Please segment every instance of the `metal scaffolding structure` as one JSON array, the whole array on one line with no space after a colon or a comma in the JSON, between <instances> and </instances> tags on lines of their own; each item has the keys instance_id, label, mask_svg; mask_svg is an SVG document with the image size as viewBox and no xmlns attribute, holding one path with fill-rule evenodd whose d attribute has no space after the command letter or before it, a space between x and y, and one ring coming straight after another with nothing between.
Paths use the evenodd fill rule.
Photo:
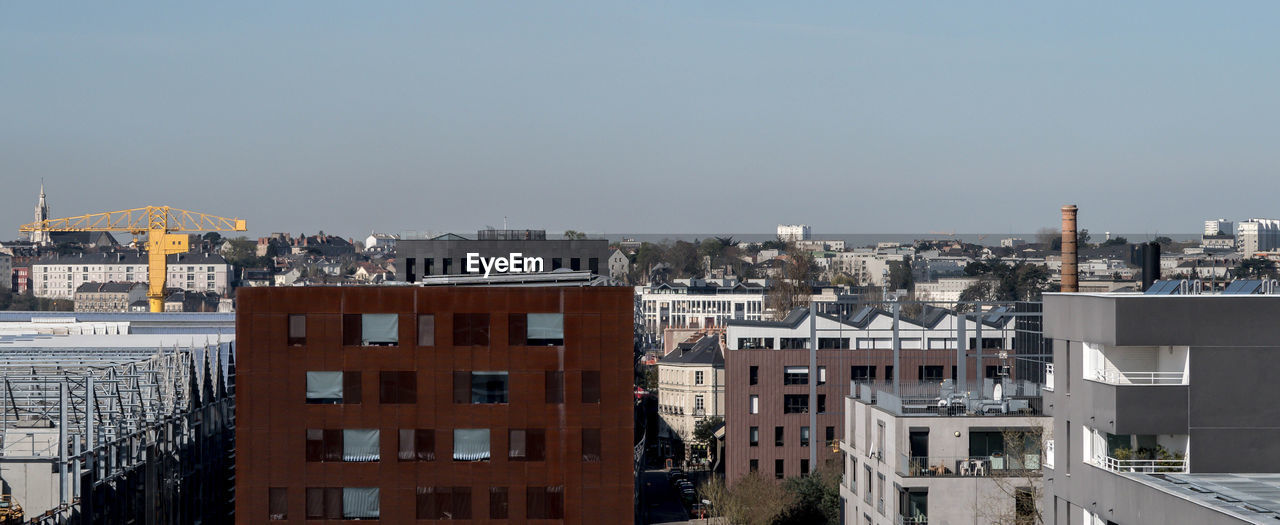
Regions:
<instances>
[{"instance_id":1,"label":"metal scaffolding structure","mask_svg":"<svg viewBox=\"0 0 1280 525\"><path fill-rule=\"evenodd\" d=\"M23 501L30 523L55 524L126 523L230 523L233 497L234 420L234 344L219 342L197 347L146 350L133 348L48 348L6 349L0 353L0 474L21 475L30 505ZM48 480L35 479L41 470L20 469L16 466L49 463Z\"/></svg>"}]
</instances>

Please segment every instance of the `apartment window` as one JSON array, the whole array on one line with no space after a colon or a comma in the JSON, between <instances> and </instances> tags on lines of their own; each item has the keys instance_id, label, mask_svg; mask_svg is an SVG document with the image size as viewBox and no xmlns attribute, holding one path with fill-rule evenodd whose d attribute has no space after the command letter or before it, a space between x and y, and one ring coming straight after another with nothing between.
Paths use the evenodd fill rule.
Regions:
<instances>
[{"instance_id":1,"label":"apartment window","mask_svg":"<svg viewBox=\"0 0 1280 525\"><path fill-rule=\"evenodd\" d=\"M564 486L532 486L526 488L526 518L531 519L564 519Z\"/></svg>"},{"instance_id":2,"label":"apartment window","mask_svg":"<svg viewBox=\"0 0 1280 525\"><path fill-rule=\"evenodd\" d=\"M750 395L749 404L749 414L759 414L759 395Z\"/></svg>"},{"instance_id":3,"label":"apartment window","mask_svg":"<svg viewBox=\"0 0 1280 525\"><path fill-rule=\"evenodd\" d=\"M288 520L287 511L287 489L278 487L269 487L268 508L268 520Z\"/></svg>"},{"instance_id":4,"label":"apartment window","mask_svg":"<svg viewBox=\"0 0 1280 525\"><path fill-rule=\"evenodd\" d=\"M780 426L775 426L775 446L780 447L784 446L784 427Z\"/></svg>"},{"instance_id":5,"label":"apartment window","mask_svg":"<svg viewBox=\"0 0 1280 525\"><path fill-rule=\"evenodd\" d=\"M822 385L826 384L827 380L827 371L825 366L818 366L818 380L817 384Z\"/></svg>"},{"instance_id":6,"label":"apartment window","mask_svg":"<svg viewBox=\"0 0 1280 525\"><path fill-rule=\"evenodd\" d=\"M808 475L810 466L808 459L800 459L800 473L802 477Z\"/></svg>"},{"instance_id":7,"label":"apartment window","mask_svg":"<svg viewBox=\"0 0 1280 525\"><path fill-rule=\"evenodd\" d=\"M749 366L749 385L758 385L759 381L759 366Z\"/></svg>"},{"instance_id":8,"label":"apartment window","mask_svg":"<svg viewBox=\"0 0 1280 525\"><path fill-rule=\"evenodd\" d=\"M322 488L308 487L305 492L306 502L305 519L340 519L344 518L343 499L343 489L334 487Z\"/></svg>"},{"instance_id":9,"label":"apartment window","mask_svg":"<svg viewBox=\"0 0 1280 525\"><path fill-rule=\"evenodd\" d=\"M489 491L490 493L489 515L490 519L509 519L509 492L508 487L490 487Z\"/></svg>"},{"instance_id":10,"label":"apartment window","mask_svg":"<svg viewBox=\"0 0 1280 525\"><path fill-rule=\"evenodd\" d=\"M343 429L342 434L342 461L347 462L374 462L380 460L380 429Z\"/></svg>"},{"instance_id":11,"label":"apartment window","mask_svg":"<svg viewBox=\"0 0 1280 525\"><path fill-rule=\"evenodd\" d=\"M452 269L452 259L447 257L442 259L442 268L443 270L442 275L451 275Z\"/></svg>"},{"instance_id":12,"label":"apartment window","mask_svg":"<svg viewBox=\"0 0 1280 525\"><path fill-rule=\"evenodd\" d=\"M871 467L867 465L864 465L864 479L866 480L865 489L864 502L868 504L872 502L873 493L872 472Z\"/></svg>"},{"instance_id":13,"label":"apartment window","mask_svg":"<svg viewBox=\"0 0 1280 525\"><path fill-rule=\"evenodd\" d=\"M470 487L458 487L417 487L416 494L417 519L444 520L467 520L472 518L471 508L472 504Z\"/></svg>"},{"instance_id":14,"label":"apartment window","mask_svg":"<svg viewBox=\"0 0 1280 525\"><path fill-rule=\"evenodd\" d=\"M738 338L738 349L773 349L773 338Z\"/></svg>"},{"instance_id":15,"label":"apartment window","mask_svg":"<svg viewBox=\"0 0 1280 525\"><path fill-rule=\"evenodd\" d=\"M784 459L775 459L775 479L783 479L784 475Z\"/></svg>"},{"instance_id":16,"label":"apartment window","mask_svg":"<svg viewBox=\"0 0 1280 525\"><path fill-rule=\"evenodd\" d=\"M599 258L593 258L588 258L588 269L591 273L595 274L599 274Z\"/></svg>"},{"instance_id":17,"label":"apartment window","mask_svg":"<svg viewBox=\"0 0 1280 525\"><path fill-rule=\"evenodd\" d=\"M416 373L412 371L380 371L379 376L379 395L380 403L389 404L410 404L416 402Z\"/></svg>"},{"instance_id":18,"label":"apartment window","mask_svg":"<svg viewBox=\"0 0 1280 525\"><path fill-rule=\"evenodd\" d=\"M398 314L344 314L343 319L343 344L349 346L394 346L398 344Z\"/></svg>"},{"instance_id":19,"label":"apartment window","mask_svg":"<svg viewBox=\"0 0 1280 525\"><path fill-rule=\"evenodd\" d=\"M780 349L807 349L810 341L809 338L783 337L779 339Z\"/></svg>"},{"instance_id":20,"label":"apartment window","mask_svg":"<svg viewBox=\"0 0 1280 525\"><path fill-rule=\"evenodd\" d=\"M826 426L825 429L825 442L830 446L834 446L835 440L835 426Z\"/></svg>"},{"instance_id":21,"label":"apartment window","mask_svg":"<svg viewBox=\"0 0 1280 525\"><path fill-rule=\"evenodd\" d=\"M599 371L582 371L582 390L581 394L583 403L601 403L601 377Z\"/></svg>"},{"instance_id":22,"label":"apartment window","mask_svg":"<svg viewBox=\"0 0 1280 525\"><path fill-rule=\"evenodd\" d=\"M695 371L695 385L704 385L704 371Z\"/></svg>"},{"instance_id":23,"label":"apartment window","mask_svg":"<svg viewBox=\"0 0 1280 525\"><path fill-rule=\"evenodd\" d=\"M820 337L818 340L818 349L850 349L850 338L824 338Z\"/></svg>"},{"instance_id":24,"label":"apartment window","mask_svg":"<svg viewBox=\"0 0 1280 525\"><path fill-rule=\"evenodd\" d=\"M398 457L399 461L435 461L435 431L430 429L399 429Z\"/></svg>"},{"instance_id":25,"label":"apartment window","mask_svg":"<svg viewBox=\"0 0 1280 525\"><path fill-rule=\"evenodd\" d=\"M695 398L695 404L694 411L701 411L705 410L705 405L704 396L698 394Z\"/></svg>"},{"instance_id":26,"label":"apartment window","mask_svg":"<svg viewBox=\"0 0 1280 525\"><path fill-rule=\"evenodd\" d=\"M784 368L784 385L807 385L809 382L809 368L802 366L788 366Z\"/></svg>"},{"instance_id":27,"label":"apartment window","mask_svg":"<svg viewBox=\"0 0 1280 525\"><path fill-rule=\"evenodd\" d=\"M418 346L423 346L428 347L435 346L435 314L421 314L417 316L418 321L417 326L418 330L417 332Z\"/></svg>"},{"instance_id":28,"label":"apartment window","mask_svg":"<svg viewBox=\"0 0 1280 525\"><path fill-rule=\"evenodd\" d=\"M564 403L564 371L545 371L544 377L545 385L546 403L551 404L559 404Z\"/></svg>"},{"instance_id":29,"label":"apartment window","mask_svg":"<svg viewBox=\"0 0 1280 525\"><path fill-rule=\"evenodd\" d=\"M453 461L487 461L491 458L490 449L490 429L454 429L453 434Z\"/></svg>"},{"instance_id":30,"label":"apartment window","mask_svg":"<svg viewBox=\"0 0 1280 525\"><path fill-rule=\"evenodd\" d=\"M293 346L300 346L305 344L306 340L306 316L303 314L290 314L288 317L288 333L287 344Z\"/></svg>"},{"instance_id":31,"label":"apartment window","mask_svg":"<svg viewBox=\"0 0 1280 525\"><path fill-rule=\"evenodd\" d=\"M562 258L552 258L552 270L561 269L563 266Z\"/></svg>"},{"instance_id":32,"label":"apartment window","mask_svg":"<svg viewBox=\"0 0 1280 525\"><path fill-rule=\"evenodd\" d=\"M477 371L473 372L454 371L454 403L489 404L502 404L508 402L508 372L502 371Z\"/></svg>"},{"instance_id":33,"label":"apartment window","mask_svg":"<svg viewBox=\"0 0 1280 525\"><path fill-rule=\"evenodd\" d=\"M306 429L306 462L343 462L343 433L341 429Z\"/></svg>"},{"instance_id":34,"label":"apartment window","mask_svg":"<svg viewBox=\"0 0 1280 525\"><path fill-rule=\"evenodd\" d=\"M453 334L454 346L489 346L490 342L489 336L490 332L490 316L486 313L460 313L454 315Z\"/></svg>"},{"instance_id":35,"label":"apartment window","mask_svg":"<svg viewBox=\"0 0 1280 525\"><path fill-rule=\"evenodd\" d=\"M749 459L749 472L753 473L758 472L759 468L759 459Z\"/></svg>"},{"instance_id":36,"label":"apartment window","mask_svg":"<svg viewBox=\"0 0 1280 525\"><path fill-rule=\"evenodd\" d=\"M602 460L602 441L601 430L597 428L584 428L582 431L582 454L584 462L598 462Z\"/></svg>"},{"instance_id":37,"label":"apartment window","mask_svg":"<svg viewBox=\"0 0 1280 525\"><path fill-rule=\"evenodd\" d=\"M879 513L884 514L885 486L885 476L882 474L877 474L877 480L878 484L877 493L878 496L877 501L877 509Z\"/></svg>"},{"instance_id":38,"label":"apartment window","mask_svg":"<svg viewBox=\"0 0 1280 525\"><path fill-rule=\"evenodd\" d=\"M570 269L576 271L581 270L581 258L570 258Z\"/></svg>"},{"instance_id":39,"label":"apartment window","mask_svg":"<svg viewBox=\"0 0 1280 525\"><path fill-rule=\"evenodd\" d=\"M541 461L545 459L546 438L544 429L510 429L509 434L509 452L508 459L512 461Z\"/></svg>"},{"instance_id":40,"label":"apartment window","mask_svg":"<svg viewBox=\"0 0 1280 525\"><path fill-rule=\"evenodd\" d=\"M877 421L877 446L876 451L878 454L879 461L883 462L883 456L885 452L885 425L884 421Z\"/></svg>"},{"instance_id":41,"label":"apartment window","mask_svg":"<svg viewBox=\"0 0 1280 525\"><path fill-rule=\"evenodd\" d=\"M784 414L791 414L808 413L809 409L809 396L806 394L788 394L784 396Z\"/></svg>"},{"instance_id":42,"label":"apartment window","mask_svg":"<svg viewBox=\"0 0 1280 525\"><path fill-rule=\"evenodd\" d=\"M800 441L801 447L808 447L810 444L811 435L810 434L810 426L801 426L800 431Z\"/></svg>"},{"instance_id":43,"label":"apartment window","mask_svg":"<svg viewBox=\"0 0 1280 525\"><path fill-rule=\"evenodd\" d=\"M557 313L533 313L525 314L509 314L509 344L515 346L525 345L530 346L564 346L563 314Z\"/></svg>"},{"instance_id":44,"label":"apartment window","mask_svg":"<svg viewBox=\"0 0 1280 525\"><path fill-rule=\"evenodd\" d=\"M361 391L360 372L356 371L339 372L335 371L307 371L306 376L306 404L358 404L361 400Z\"/></svg>"},{"instance_id":45,"label":"apartment window","mask_svg":"<svg viewBox=\"0 0 1280 525\"><path fill-rule=\"evenodd\" d=\"M754 447L759 445L759 427L757 426L750 427L749 440L749 444Z\"/></svg>"}]
</instances>

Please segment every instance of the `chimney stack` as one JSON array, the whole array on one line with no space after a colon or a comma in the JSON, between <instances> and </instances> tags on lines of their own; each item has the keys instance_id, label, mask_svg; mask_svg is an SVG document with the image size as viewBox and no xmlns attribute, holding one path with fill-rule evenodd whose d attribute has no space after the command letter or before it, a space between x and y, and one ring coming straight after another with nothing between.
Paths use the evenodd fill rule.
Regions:
<instances>
[{"instance_id":1,"label":"chimney stack","mask_svg":"<svg viewBox=\"0 0 1280 525\"><path fill-rule=\"evenodd\" d=\"M1077 258L1078 254L1077 239L1077 205L1066 205L1061 208L1062 215L1061 278L1061 292L1078 292L1078 271Z\"/></svg>"}]
</instances>

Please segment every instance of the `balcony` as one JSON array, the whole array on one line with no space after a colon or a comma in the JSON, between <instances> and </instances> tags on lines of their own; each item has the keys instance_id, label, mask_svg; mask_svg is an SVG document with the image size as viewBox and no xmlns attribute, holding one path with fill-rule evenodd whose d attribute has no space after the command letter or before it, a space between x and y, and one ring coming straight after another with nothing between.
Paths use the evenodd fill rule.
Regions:
<instances>
[{"instance_id":1,"label":"balcony","mask_svg":"<svg viewBox=\"0 0 1280 525\"><path fill-rule=\"evenodd\" d=\"M1098 382L1114 385L1186 385L1186 375L1182 372L1129 371L1122 371L1115 369L1095 369L1090 377L1085 377Z\"/></svg>"},{"instance_id":2,"label":"balcony","mask_svg":"<svg viewBox=\"0 0 1280 525\"><path fill-rule=\"evenodd\" d=\"M896 525L925 525L929 522L927 516L906 517L900 515L896 517Z\"/></svg>"},{"instance_id":3,"label":"balcony","mask_svg":"<svg viewBox=\"0 0 1280 525\"><path fill-rule=\"evenodd\" d=\"M1119 459L1109 456L1095 457L1095 462L1102 468L1109 471L1119 473L1189 473L1188 461L1185 457L1180 459Z\"/></svg>"},{"instance_id":4,"label":"balcony","mask_svg":"<svg viewBox=\"0 0 1280 525\"><path fill-rule=\"evenodd\" d=\"M1111 346L1088 343L1083 343L1084 357L1083 379L1111 385L1135 385L1142 386L1165 385L1186 385L1189 360L1189 348L1185 346Z\"/></svg>"},{"instance_id":5,"label":"balcony","mask_svg":"<svg viewBox=\"0 0 1280 525\"><path fill-rule=\"evenodd\" d=\"M1040 476L1040 454L977 456L908 456L899 454L898 473L904 477L991 477L1014 476Z\"/></svg>"}]
</instances>

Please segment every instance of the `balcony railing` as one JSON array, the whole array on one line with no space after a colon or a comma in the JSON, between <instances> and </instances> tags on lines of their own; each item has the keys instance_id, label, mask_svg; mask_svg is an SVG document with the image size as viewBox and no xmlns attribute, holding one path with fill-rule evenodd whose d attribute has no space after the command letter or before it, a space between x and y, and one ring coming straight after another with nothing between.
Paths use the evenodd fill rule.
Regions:
<instances>
[{"instance_id":1,"label":"balcony railing","mask_svg":"<svg viewBox=\"0 0 1280 525\"><path fill-rule=\"evenodd\" d=\"M1114 369L1095 369L1088 378L1096 381L1114 385L1178 385L1185 384L1185 374L1181 372L1128 371L1122 371Z\"/></svg>"},{"instance_id":2,"label":"balcony railing","mask_svg":"<svg viewBox=\"0 0 1280 525\"><path fill-rule=\"evenodd\" d=\"M1095 457L1095 462L1104 469L1119 473L1189 473L1188 461L1186 458L1180 459L1150 459L1122 460L1107 456Z\"/></svg>"},{"instance_id":3,"label":"balcony railing","mask_svg":"<svg viewBox=\"0 0 1280 525\"><path fill-rule=\"evenodd\" d=\"M913 456L899 455L898 472L904 477L981 477L1004 476L1040 476L1040 454L1025 454L1020 456L972 456L966 457L944 456Z\"/></svg>"},{"instance_id":4,"label":"balcony railing","mask_svg":"<svg viewBox=\"0 0 1280 525\"><path fill-rule=\"evenodd\" d=\"M923 516L907 517L899 515L896 519L896 525L925 525L929 522L927 516Z\"/></svg>"}]
</instances>

